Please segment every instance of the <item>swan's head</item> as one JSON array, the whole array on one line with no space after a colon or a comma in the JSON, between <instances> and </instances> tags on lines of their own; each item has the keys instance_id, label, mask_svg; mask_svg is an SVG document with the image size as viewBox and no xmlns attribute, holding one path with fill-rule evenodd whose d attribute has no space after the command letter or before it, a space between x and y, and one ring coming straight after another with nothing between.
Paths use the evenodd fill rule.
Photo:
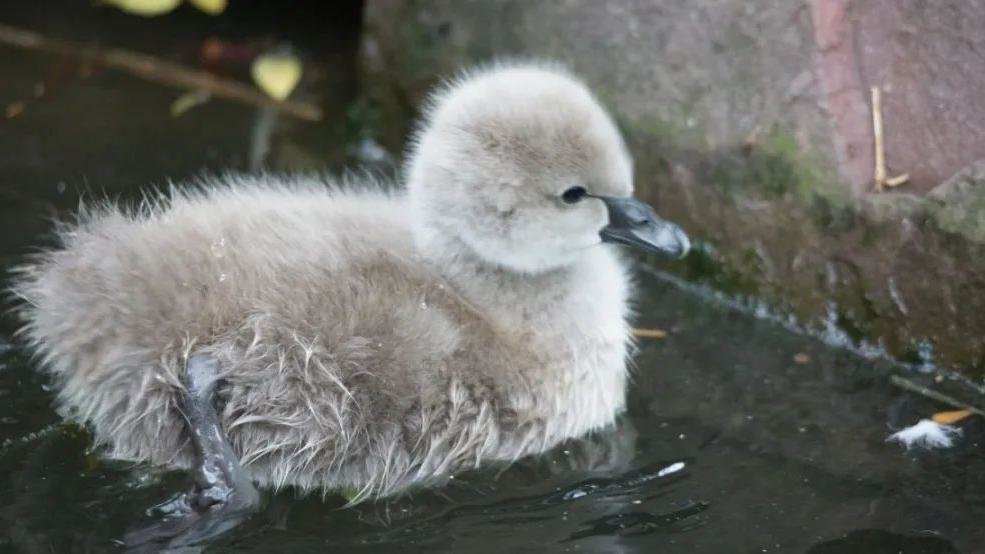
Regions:
<instances>
[{"instance_id":1,"label":"swan's head","mask_svg":"<svg viewBox=\"0 0 985 554\"><path fill-rule=\"evenodd\" d=\"M584 84L559 69L530 65L519 65L492 69L463 77L434 96L409 159L408 182L416 240L423 249L440 242L459 245L485 261L516 271L534 273L569 265L603 242L620 242L678 258L690 247L686 235L676 226L660 219L649 206L633 199L632 160L615 125Z\"/></svg>"}]
</instances>

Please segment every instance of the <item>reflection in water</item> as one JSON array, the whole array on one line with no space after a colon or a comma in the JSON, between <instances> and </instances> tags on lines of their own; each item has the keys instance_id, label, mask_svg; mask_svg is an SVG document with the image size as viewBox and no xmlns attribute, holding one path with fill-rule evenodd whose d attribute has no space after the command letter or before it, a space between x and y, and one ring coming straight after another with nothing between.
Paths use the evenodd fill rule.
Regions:
<instances>
[{"instance_id":1,"label":"reflection in water","mask_svg":"<svg viewBox=\"0 0 985 554\"><path fill-rule=\"evenodd\" d=\"M682 509L662 514L653 514L645 512L627 512L601 518L587 522L588 528L571 535L568 540L575 540L595 536L618 535L630 536L664 532L687 531L705 523L693 517L703 512L709 508L709 503L699 502L686 506Z\"/></svg>"},{"instance_id":2,"label":"reflection in water","mask_svg":"<svg viewBox=\"0 0 985 554\"><path fill-rule=\"evenodd\" d=\"M849 533L841 538L820 543L808 550L808 554L897 554L901 553L912 554L955 554L959 552L950 542L934 536L907 536L879 530L857 530Z\"/></svg>"}]
</instances>

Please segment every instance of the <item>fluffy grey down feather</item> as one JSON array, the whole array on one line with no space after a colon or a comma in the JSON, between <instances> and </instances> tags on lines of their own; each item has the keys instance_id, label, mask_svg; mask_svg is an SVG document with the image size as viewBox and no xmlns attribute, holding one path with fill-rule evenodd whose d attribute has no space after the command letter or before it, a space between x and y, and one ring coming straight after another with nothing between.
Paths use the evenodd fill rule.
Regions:
<instances>
[{"instance_id":1,"label":"fluffy grey down feather","mask_svg":"<svg viewBox=\"0 0 985 554\"><path fill-rule=\"evenodd\" d=\"M489 461L516 459L610 424L624 406L628 342L627 273L613 247L597 243L606 215L601 205L566 206L556 198L573 181L607 194L631 194L631 164L614 126L582 84L558 69L522 65L492 68L454 81L438 93L411 151L407 187L386 193L371 183L344 186L313 179L261 175L217 177L185 192L172 192L129 212L111 205L88 211L60 231L60 247L42 254L18 270L14 286L29 339L52 378L64 416L89 425L110 457L188 468L193 458L178 400L186 357L195 352L215 356L221 364L220 413L222 424L245 469L261 486L359 490L360 498L390 494L414 483L428 483Z\"/></svg>"}]
</instances>

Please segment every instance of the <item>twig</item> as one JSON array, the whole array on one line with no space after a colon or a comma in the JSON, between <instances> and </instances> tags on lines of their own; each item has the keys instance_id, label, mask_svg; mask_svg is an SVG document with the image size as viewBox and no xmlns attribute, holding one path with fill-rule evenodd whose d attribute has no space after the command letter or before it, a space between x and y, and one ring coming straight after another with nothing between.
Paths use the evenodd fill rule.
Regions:
<instances>
[{"instance_id":1,"label":"twig","mask_svg":"<svg viewBox=\"0 0 985 554\"><path fill-rule=\"evenodd\" d=\"M874 142L874 181L877 192L883 192L884 187L895 187L904 183L909 179L909 175L905 173L888 179L885 161L885 155L882 112L881 90L873 85L871 89L872 119Z\"/></svg>"},{"instance_id":2,"label":"twig","mask_svg":"<svg viewBox=\"0 0 985 554\"><path fill-rule=\"evenodd\" d=\"M644 328L635 328L631 331L636 337L645 338L650 338L659 339L666 338L667 332L663 330L654 328L650 329Z\"/></svg>"},{"instance_id":3,"label":"twig","mask_svg":"<svg viewBox=\"0 0 985 554\"><path fill-rule=\"evenodd\" d=\"M872 119L873 131L875 146L875 158L874 179L876 188L878 192L882 192L884 183L886 179L886 172L884 154L883 132L881 108L881 90L877 87L871 87Z\"/></svg>"},{"instance_id":4,"label":"twig","mask_svg":"<svg viewBox=\"0 0 985 554\"><path fill-rule=\"evenodd\" d=\"M919 394L923 396L951 406L957 408L967 410L981 416L985 417L985 411L960 401L952 397L928 388L908 379L894 374L891 378L891 382L895 385L906 390Z\"/></svg>"},{"instance_id":5,"label":"twig","mask_svg":"<svg viewBox=\"0 0 985 554\"><path fill-rule=\"evenodd\" d=\"M886 187L895 187L901 185L909 180L909 173L905 173L891 178L887 178L884 183Z\"/></svg>"},{"instance_id":6,"label":"twig","mask_svg":"<svg viewBox=\"0 0 985 554\"><path fill-rule=\"evenodd\" d=\"M291 116L308 121L319 121L323 115L319 107L311 104L294 100L277 101L264 95L260 91L236 81L221 78L205 72L193 70L152 56L115 48L101 48L94 45L47 37L35 32L0 24L0 44L23 49L51 53L76 58L82 61L124 71L146 80L178 88L197 90L206 90L216 96L258 107L269 107Z\"/></svg>"}]
</instances>

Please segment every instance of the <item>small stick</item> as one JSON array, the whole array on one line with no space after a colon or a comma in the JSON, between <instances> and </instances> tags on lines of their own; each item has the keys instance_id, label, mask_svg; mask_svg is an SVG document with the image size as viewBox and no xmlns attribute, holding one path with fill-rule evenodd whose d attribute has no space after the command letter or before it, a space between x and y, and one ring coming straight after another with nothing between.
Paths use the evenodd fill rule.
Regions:
<instances>
[{"instance_id":1,"label":"small stick","mask_svg":"<svg viewBox=\"0 0 985 554\"><path fill-rule=\"evenodd\" d=\"M233 80L224 79L208 73L189 69L180 65L148 55L120 49L104 49L93 45L47 37L35 32L0 24L0 44L18 48L61 55L124 71L146 80L173 87L195 90L207 90L215 96L258 107L269 107L288 115L307 121L319 121L323 116L322 111L318 106L293 100L276 101L252 87Z\"/></svg>"},{"instance_id":2,"label":"small stick","mask_svg":"<svg viewBox=\"0 0 985 554\"><path fill-rule=\"evenodd\" d=\"M910 176L906 173L894 177L888 178L885 159L884 134L883 130L881 90L876 86L871 87L872 121L874 141L874 181L877 192L883 192L884 187L896 187L908 181Z\"/></svg>"},{"instance_id":3,"label":"small stick","mask_svg":"<svg viewBox=\"0 0 985 554\"><path fill-rule=\"evenodd\" d=\"M886 171L884 155L884 144L881 105L881 90L876 86L871 87L872 120L875 149L874 155L875 159L874 179L877 192L882 192L886 177Z\"/></svg>"},{"instance_id":4,"label":"small stick","mask_svg":"<svg viewBox=\"0 0 985 554\"><path fill-rule=\"evenodd\" d=\"M981 416L985 417L985 411L960 401L952 397L925 387L913 381L894 374L891 378L891 382L895 385L906 390L919 394L923 396L951 406L957 408L967 410Z\"/></svg>"},{"instance_id":5,"label":"small stick","mask_svg":"<svg viewBox=\"0 0 985 554\"><path fill-rule=\"evenodd\" d=\"M652 338L659 339L666 338L667 332L663 330L659 329L633 328L632 333L636 336L642 338Z\"/></svg>"},{"instance_id":6,"label":"small stick","mask_svg":"<svg viewBox=\"0 0 985 554\"><path fill-rule=\"evenodd\" d=\"M889 178L885 180L885 185L889 187L895 187L901 185L909 180L909 173L905 173L895 177Z\"/></svg>"}]
</instances>

